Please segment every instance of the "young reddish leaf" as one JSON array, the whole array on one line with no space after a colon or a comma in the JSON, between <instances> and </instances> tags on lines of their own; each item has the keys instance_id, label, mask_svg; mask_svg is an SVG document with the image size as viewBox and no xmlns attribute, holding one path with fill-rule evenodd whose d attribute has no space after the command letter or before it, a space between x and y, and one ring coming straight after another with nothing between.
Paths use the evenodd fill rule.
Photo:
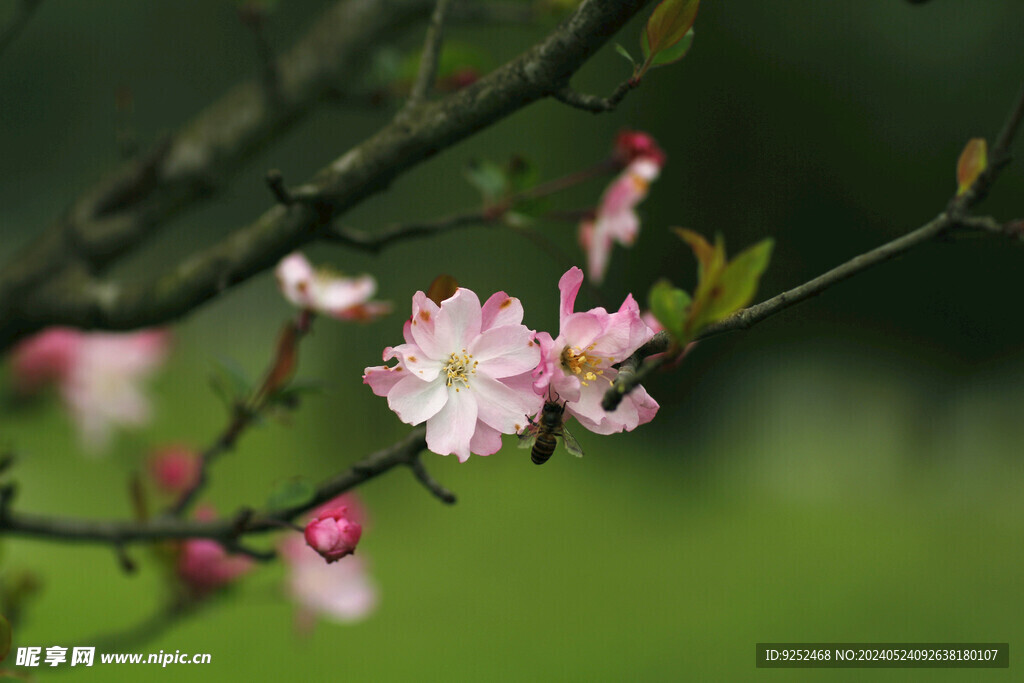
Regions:
<instances>
[{"instance_id":1,"label":"young reddish leaf","mask_svg":"<svg viewBox=\"0 0 1024 683\"><path fill-rule=\"evenodd\" d=\"M452 276L445 274L441 274L435 278L429 287L426 293L427 297L436 304L440 306L442 302L455 294L459 286L457 282Z\"/></svg>"},{"instance_id":2,"label":"young reddish leaf","mask_svg":"<svg viewBox=\"0 0 1024 683\"><path fill-rule=\"evenodd\" d=\"M274 361L260 390L258 396L262 399L268 398L286 386L293 376L297 367L297 357L298 335L294 322L288 322L282 330L279 336Z\"/></svg>"},{"instance_id":3,"label":"young reddish leaf","mask_svg":"<svg viewBox=\"0 0 1024 683\"><path fill-rule=\"evenodd\" d=\"M690 296L684 291L675 287L666 280L660 280L652 288L649 293L648 302L649 309L664 329L668 331L678 343L682 343L684 335L684 325L691 300Z\"/></svg>"},{"instance_id":4,"label":"young reddish leaf","mask_svg":"<svg viewBox=\"0 0 1024 683\"><path fill-rule=\"evenodd\" d=\"M694 23L699 5L699 0L662 0L655 8L646 25L645 30L649 52L646 56L647 62L651 62L651 55L655 55L675 45L683 39Z\"/></svg>"},{"instance_id":5,"label":"young reddish leaf","mask_svg":"<svg viewBox=\"0 0 1024 683\"><path fill-rule=\"evenodd\" d=\"M958 187L957 196L964 194L973 184L978 177L987 167L987 144L984 138L974 138L967 143L959 158L957 168L957 175Z\"/></svg>"},{"instance_id":6,"label":"young reddish leaf","mask_svg":"<svg viewBox=\"0 0 1024 683\"><path fill-rule=\"evenodd\" d=\"M743 252L731 261L722 271L715 285L711 299L705 309L702 318L706 325L723 319L749 304L753 299L761 276L768 266L773 246L773 240L766 239Z\"/></svg>"},{"instance_id":7,"label":"young reddish leaf","mask_svg":"<svg viewBox=\"0 0 1024 683\"><path fill-rule=\"evenodd\" d=\"M642 47L647 67L651 68L668 65L678 61L685 57L692 45L694 37L694 30L691 28L678 43L657 53L651 58L646 31L642 35Z\"/></svg>"}]
</instances>

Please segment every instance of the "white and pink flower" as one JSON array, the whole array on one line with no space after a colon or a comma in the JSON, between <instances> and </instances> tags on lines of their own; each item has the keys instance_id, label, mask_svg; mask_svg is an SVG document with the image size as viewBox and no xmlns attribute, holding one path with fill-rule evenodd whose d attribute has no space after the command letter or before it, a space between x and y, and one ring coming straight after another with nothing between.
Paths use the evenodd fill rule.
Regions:
<instances>
[{"instance_id":1,"label":"white and pink flower","mask_svg":"<svg viewBox=\"0 0 1024 683\"><path fill-rule=\"evenodd\" d=\"M102 451L108 446L115 427L138 427L146 423L150 416L150 404L144 388L146 381L165 360L169 346L169 334L162 330L149 330L133 333L91 333L69 328L50 328L24 341L14 350L12 358L12 373L15 386L21 392L32 393L51 383L58 385L60 394L78 429L85 447L92 452Z\"/></svg>"},{"instance_id":2,"label":"white and pink flower","mask_svg":"<svg viewBox=\"0 0 1024 683\"><path fill-rule=\"evenodd\" d=\"M140 427L149 422L151 414L151 405L145 390L145 382L165 360L169 349L169 334L161 330L151 330L128 334L90 333L81 335L69 372L61 381L61 394L77 426L84 445L89 451L100 452L108 447L115 427Z\"/></svg>"},{"instance_id":3,"label":"white and pink flower","mask_svg":"<svg viewBox=\"0 0 1024 683\"><path fill-rule=\"evenodd\" d=\"M634 208L647 196L650 183L660 175L661 164L653 157L639 157L630 163L605 191L594 218L583 221L580 226L579 238L581 245L587 253L588 273L599 284L605 276L614 241L624 246L632 246L638 235L641 222Z\"/></svg>"},{"instance_id":4,"label":"white and pink flower","mask_svg":"<svg viewBox=\"0 0 1024 683\"><path fill-rule=\"evenodd\" d=\"M560 329L558 337L554 339L547 333L537 333L537 340L541 348L541 360L534 372L534 388L541 395L565 403L565 413L574 417L588 430L602 435L631 430L652 420L659 407L641 386L628 394L614 412L606 412L601 406L602 397L618 372L612 366L628 357L653 336L653 331L643 322L636 301L629 295L617 312L609 313L602 308L595 308L585 312L574 312L575 301L584 276L579 268L573 267L563 275L559 282L560 295Z\"/></svg>"},{"instance_id":5,"label":"white and pink flower","mask_svg":"<svg viewBox=\"0 0 1024 683\"><path fill-rule=\"evenodd\" d=\"M282 259L274 272L281 290L286 299L301 309L347 321L368 321L387 314L391 311L391 303L370 300L377 290L376 280L372 276L344 277L324 269L315 269L303 254L296 252Z\"/></svg>"},{"instance_id":6,"label":"white and pink flower","mask_svg":"<svg viewBox=\"0 0 1024 683\"><path fill-rule=\"evenodd\" d=\"M288 573L286 580L287 592L297 605L296 623L302 631L309 631L315 623L317 615L339 623L352 623L363 619L373 612L379 601L377 586L368 573L365 554L348 556L337 562L329 564L297 534L289 534L280 544L281 555L287 565Z\"/></svg>"},{"instance_id":7,"label":"white and pink flower","mask_svg":"<svg viewBox=\"0 0 1024 683\"><path fill-rule=\"evenodd\" d=\"M472 454L491 455L501 448L501 434L517 433L525 423L525 415L537 413L543 401L532 390L531 374L540 359L540 350L533 339L533 332L522 324L523 312L521 302L503 292L493 294L482 307L476 293L460 287L454 295L437 305L421 291L413 296L412 316L404 325L405 344L386 348L383 355L385 361L396 359L397 365L367 367L363 378L377 396L387 396L389 406L403 422L414 425L426 422L426 443L431 451L442 455L455 454L462 463Z\"/></svg>"}]
</instances>

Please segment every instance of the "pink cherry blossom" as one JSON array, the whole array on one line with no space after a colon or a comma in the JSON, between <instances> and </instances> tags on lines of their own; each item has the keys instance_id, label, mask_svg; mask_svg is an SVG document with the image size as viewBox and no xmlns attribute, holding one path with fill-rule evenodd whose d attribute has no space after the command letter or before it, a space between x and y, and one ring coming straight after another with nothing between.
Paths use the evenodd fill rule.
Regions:
<instances>
[{"instance_id":1,"label":"pink cherry blossom","mask_svg":"<svg viewBox=\"0 0 1024 683\"><path fill-rule=\"evenodd\" d=\"M370 301L378 285L372 276L344 277L323 269L315 269L301 253L296 252L282 259L274 272L282 292L287 300L299 308L343 320L354 321L368 321L387 314L391 309L390 302Z\"/></svg>"},{"instance_id":2,"label":"pink cherry blossom","mask_svg":"<svg viewBox=\"0 0 1024 683\"><path fill-rule=\"evenodd\" d=\"M589 275L600 284L606 272L613 242L617 242L624 246L632 246L639 232L640 221L635 208L647 195L650 182L656 179L660 172L661 165L653 157L640 157L630 163L605 191L595 217L581 222L579 237L581 245L587 253Z\"/></svg>"},{"instance_id":3,"label":"pink cherry blossom","mask_svg":"<svg viewBox=\"0 0 1024 683\"><path fill-rule=\"evenodd\" d=\"M200 469L200 463L198 455L190 449L183 446L176 445L163 448L153 453L148 464L150 476L161 491L170 494L180 494L194 487L199 477Z\"/></svg>"},{"instance_id":4,"label":"pink cherry blossom","mask_svg":"<svg viewBox=\"0 0 1024 683\"><path fill-rule=\"evenodd\" d=\"M362 532L361 525L347 517L347 507L338 507L321 512L317 517L309 521L304 532L304 536L308 545L315 550L329 563L333 563L353 553L360 539Z\"/></svg>"},{"instance_id":5,"label":"pink cherry blossom","mask_svg":"<svg viewBox=\"0 0 1024 683\"><path fill-rule=\"evenodd\" d=\"M288 592L298 606L297 623L306 632L314 625L317 614L336 622L351 623L367 617L375 608L378 602L378 591L366 568L365 554L350 556L332 564L325 563L323 558L296 534L289 534L280 544L280 551L288 570L286 582Z\"/></svg>"},{"instance_id":6,"label":"pink cherry blossom","mask_svg":"<svg viewBox=\"0 0 1024 683\"><path fill-rule=\"evenodd\" d=\"M32 336L19 343L12 351L11 358L12 376L16 392L23 394L32 394L53 383L58 382L67 376L73 363L83 333L74 329L62 327L53 327Z\"/></svg>"},{"instance_id":7,"label":"pink cherry blossom","mask_svg":"<svg viewBox=\"0 0 1024 683\"><path fill-rule=\"evenodd\" d=\"M405 344L386 348L383 355L385 361L396 359L397 365L367 367L363 378L377 396L387 396L389 406L403 422L414 425L426 422L426 442L430 450L441 455L454 454L464 463L472 453L488 456L501 448L501 434L517 433L523 426L526 414L537 413L542 401L532 390L530 374L540 360L540 351L533 339L533 332L521 324L524 311L519 301L501 292L490 297L481 308L477 294L460 287L454 295L437 305L422 292L414 294L412 316L404 325Z\"/></svg>"},{"instance_id":8,"label":"pink cherry blossom","mask_svg":"<svg viewBox=\"0 0 1024 683\"><path fill-rule=\"evenodd\" d=\"M588 430L601 434L629 431L652 420L660 406L639 386L626 397L614 412L606 412L601 406L602 397L617 373L612 365L625 359L652 337L653 333L641 319L638 305L629 294L617 312L609 313L602 308L595 308L585 312L574 312L575 300L583 280L583 272L574 266L560 278L560 333L554 340L548 333L538 333L537 340L540 345L542 358L534 373L534 388L540 394L566 403L565 413L574 417Z\"/></svg>"},{"instance_id":9,"label":"pink cherry blossom","mask_svg":"<svg viewBox=\"0 0 1024 683\"><path fill-rule=\"evenodd\" d=\"M78 428L85 447L94 452L101 451L109 445L114 427L138 427L148 422L150 415L150 402L144 390L144 382L165 360L169 345L169 334L161 330L149 330L130 334L91 333L82 335L77 345L70 368L61 382L61 394Z\"/></svg>"}]
</instances>

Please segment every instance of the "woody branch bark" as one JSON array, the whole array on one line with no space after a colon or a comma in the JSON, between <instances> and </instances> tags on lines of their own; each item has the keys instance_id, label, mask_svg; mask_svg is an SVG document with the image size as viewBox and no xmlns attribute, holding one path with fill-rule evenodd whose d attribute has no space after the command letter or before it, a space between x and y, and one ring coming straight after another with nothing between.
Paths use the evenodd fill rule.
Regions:
<instances>
[{"instance_id":1,"label":"woody branch bark","mask_svg":"<svg viewBox=\"0 0 1024 683\"><path fill-rule=\"evenodd\" d=\"M291 49L275 59L274 97L268 97L266 78L257 77L240 83L186 124L133 161L127 162L73 202L70 209L0 270L0 338L8 341L33 330L39 321L18 322L24 294L65 271L99 272L153 236L158 228L185 209L213 195L262 148L274 141L322 102L345 91L375 47L394 37L400 30L428 16L434 6L433 0L344 0L329 8ZM480 7L472 7L470 21L490 20Z\"/></svg>"},{"instance_id":2,"label":"woody branch bark","mask_svg":"<svg viewBox=\"0 0 1024 683\"><path fill-rule=\"evenodd\" d=\"M573 75L623 25L649 0L587 0L546 39L469 87L440 100L421 103L321 171L308 184L293 191L301 200L289 206L277 205L209 249L194 254L163 275L131 284L97 278L84 270L69 270L65 275L19 297L17 305L0 312L0 350L27 332L57 323L86 328L128 329L164 323L181 317L222 292L272 266L281 257L308 241L320 238L333 220L355 205L387 187L393 179L437 153L522 108L561 89Z\"/></svg>"}]
</instances>

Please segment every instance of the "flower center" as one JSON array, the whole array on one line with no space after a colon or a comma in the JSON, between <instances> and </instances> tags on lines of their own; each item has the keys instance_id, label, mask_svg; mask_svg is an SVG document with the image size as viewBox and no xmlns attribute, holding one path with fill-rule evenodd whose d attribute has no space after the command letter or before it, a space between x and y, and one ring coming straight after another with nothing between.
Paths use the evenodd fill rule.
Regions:
<instances>
[{"instance_id":1,"label":"flower center","mask_svg":"<svg viewBox=\"0 0 1024 683\"><path fill-rule=\"evenodd\" d=\"M460 389L460 386L469 388L469 376L476 374L476 366L480 363L477 361L472 361L472 354L467 354L466 349L462 349L461 354L451 353L443 369L447 379L447 386L455 386L457 393Z\"/></svg>"},{"instance_id":2,"label":"flower center","mask_svg":"<svg viewBox=\"0 0 1024 683\"><path fill-rule=\"evenodd\" d=\"M596 344L592 344L585 349L566 345L561 354L561 364L566 371L579 376L582 385L587 387L589 382L603 377L604 371L601 366L604 361L610 364L614 362L613 358L595 357L590 354Z\"/></svg>"}]
</instances>

